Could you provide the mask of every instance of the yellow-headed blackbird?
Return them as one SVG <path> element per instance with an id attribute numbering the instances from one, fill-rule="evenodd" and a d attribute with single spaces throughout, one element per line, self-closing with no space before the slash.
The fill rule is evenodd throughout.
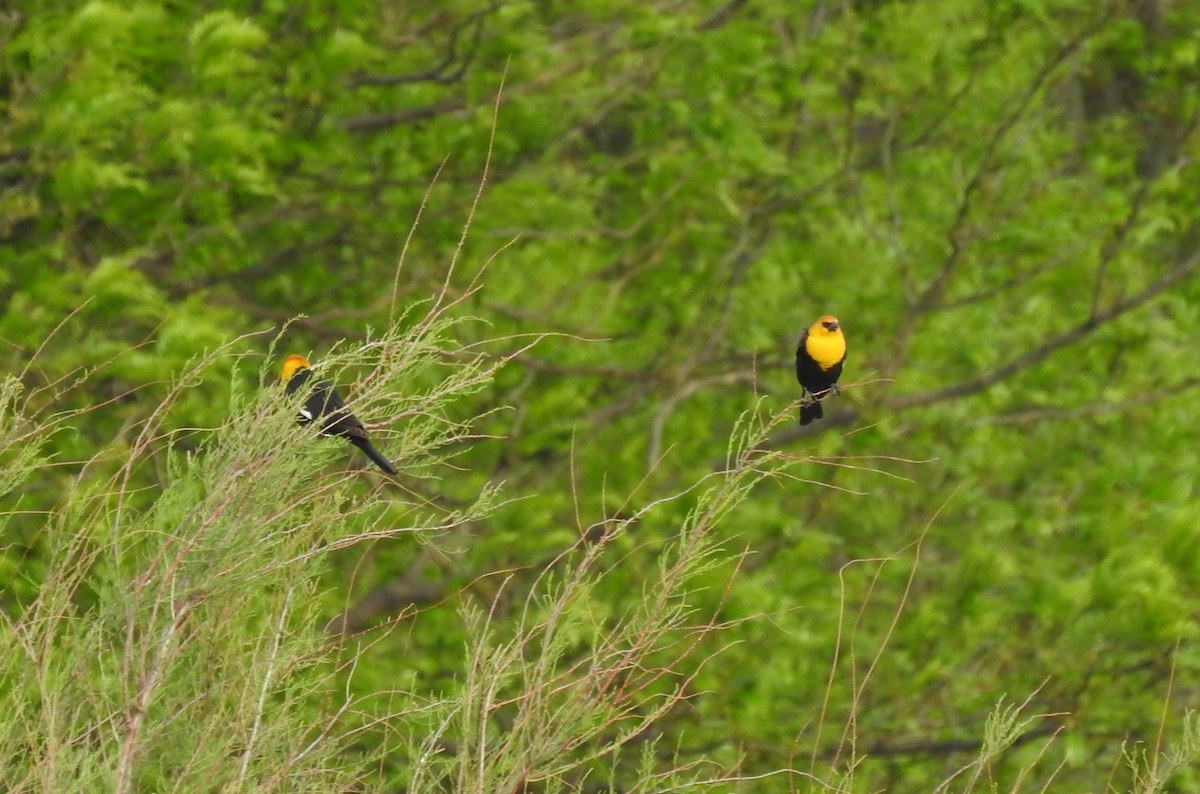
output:
<path id="1" fill-rule="evenodd" d="M 308 424 L 319 419 L 321 423 L 320 434 L 344 437 L 357 447 L 390 476 L 397 474 L 396 468 L 371 444 L 363 423 L 349 412 L 343 400 L 330 383 L 318 380 L 310 386 L 311 392 L 298 412 L 298 423 Z M 313 377 L 310 362 L 302 356 L 293 353 L 284 360 L 280 378 L 286 385 L 286 393 L 292 394 L 309 384 Z"/>
<path id="2" fill-rule="evenodd" d="M 840 392 L 837 382 L 841 374 L 846 356 L 846 342 L 837 317 L 827 315 L 821 317 L 804 332 L 796 350 L 796 376 L 804 391 L 804 402 L 800 409 L 800 425 L 806 425 L 824 416 L 820 401 L 830 394 Z"/>

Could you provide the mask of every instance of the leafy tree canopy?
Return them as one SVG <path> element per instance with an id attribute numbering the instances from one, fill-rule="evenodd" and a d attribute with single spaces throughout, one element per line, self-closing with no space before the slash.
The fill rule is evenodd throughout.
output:
<path id="1" fill-rule="evenodd" d="M 1200 563 L 1195 339 L 1200 338 L 1200 6 L 1167 2 L 901 0 L 594 0 L 590 2 L 26 2 L 0 13 L 0 558 L 10 722 L 0 737 L 9 790 L 323 789 L 354 785 L 417 791 L 657 791 L 739 778 L 744 785 L 863 791 L 973 787 L 1160 790 L 1193 788 Z M 344 464 L 350 450 L 293 429 L 274 374 L 292 349 L 324 363 L 402 474 L 390 485 Z M 841 317 L 850 346 L 842 394 L 802 431 L 790 358 L 801 329 L 826 312 Z"/>

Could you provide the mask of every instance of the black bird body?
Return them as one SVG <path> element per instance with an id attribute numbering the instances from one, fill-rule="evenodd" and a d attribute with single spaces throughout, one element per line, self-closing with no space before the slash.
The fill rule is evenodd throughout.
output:
<path id="1" fill-rule="evenodd" d="M 350 412 L 337 390 L 328 381 L 315 381 L 312 371 L 306 360 L 299 356 L 289 356 L 284 365 L 283 377 L 287 394 L 291 395 L 307 387 L 310 391 L 298 413 L 298 424 L 308 424 L 319 421 L 321 435 L 342 437 L 357 447 L 381 469 L 389 475 L 397 475 L 397 470 L 373 445 L 362 422 Z"/>
<path id="2" fill-rule="evenodd" d="M 796 352 L 796 378 L 805 391 L 806 402 L 800 408 L 800 425 L 806 425 L 824 416 L 821 401 L 831 393 L 838 393 L 837 381 L 842 373 L 846 355 L 846 344 L 837 317 L 823 316 L 804 331 L 799 341 Z"/>

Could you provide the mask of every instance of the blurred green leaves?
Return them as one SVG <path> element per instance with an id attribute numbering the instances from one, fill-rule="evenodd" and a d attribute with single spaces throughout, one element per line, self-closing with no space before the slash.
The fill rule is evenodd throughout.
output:
<path id="1" fill-rule="evenodd" d="M 405 484 L 430 503 L 469 504 L 498 481 L 512 500 L 433 551 L 400 541 L 339 559 L 321 596 L 322 619 L 353 612 L 357 632 L 389 625 L 349 686 L 376 693 L 395 681 L 456 698 L 470 632 L 455 606 L 486 610 L 497 643 L 510 636 L 528 583 L 596 525 L 683 490 L 723 466 L 729 432 L 748 406 L 784 413 L 797 395 L 790 359 L 799 331 L 820 313 L 838 313 L 850 338 L 845 392 L 811 436 L 784 427 L 770 443 L 798 460 L 795 479 L 759 485 L 728 520 L 728 548 L 748 550 L 726 595 L 731 568 L 714 571 L 689 606 L 736 619 L 721 666 L 704 668 L 686 718 L 665 719 L 662 745 L 754 773 L 795 765 L 862 790 L 931 790 L 971 761 L 960 753 L 910 749 L 980 740 L 999 697 L 1072 716 L 1063 757 L 1117 758 L 1120 740 L 1150 736 L 1160 707 L 1177 714 L 1188 698 L 1162 687 L 1175 641 L 1178 681 L 1195 675 L 1197 457 L 1194 448 L 1198 275 L 1186 273 L 1198 240 L 1196 9 L 1186 4 L 900 2 L 848 3 L 609 2 L 586 5 L 449 2 L 426 6 L 359 2 L 229 3 L 208 8 L 115 2 L 31 11 L 0 45 L 0 366 L 21 376 L 30 407 L 85 412 L 38 451 L 61 463 L 22 489 L 30 512 L 51 505 L 68 478 L 109 478 L 145 423 L 199 356 L 231 346 L 169 402 L 162 447 L 135 476 L 151 490 L 199 453 L 189 429 L 222 427 L 291 348 L 321 357 L 439 295 L 458 301 L 455 340 L 506 365 L 438 418 L 447 423 L 486 413 L 475 437 L 449 450 L 457 468 Z M 688 505 L 669 502 L 619 539 L 609 573 L 589 591 L 597 632 L 641 603 Z M 37 519 L 20 513 L 5 571 L 42 570 Z M 1035 749 L 1021 742 L 988 760 L 997 780 L 1016 781 Z M 1057 781 L 1082 790 L 1112 784 L 1105 771 L 1072 761 Z M 1174 271 L 1183 275 L 1143 304 L 1107 314 Z M 941 506 L 910 588 L 911 544 Z M 852 724 L 867 760 L 839 756 L 838 737 Z M 400 442 L 407 418 L 370 414 Z M 485 190 L 462 241 L 494 132 Z M 247 335 L 290 323 L 276 346 Z M 410 386 L 418 396 L 438 380 L 424 370 Z M 886 648 L 864 691 L 861 678 L 878 649 Z"/>

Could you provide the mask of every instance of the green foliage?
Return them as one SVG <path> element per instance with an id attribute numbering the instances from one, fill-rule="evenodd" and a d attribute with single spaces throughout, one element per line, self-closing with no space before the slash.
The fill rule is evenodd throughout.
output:
<path id="1" fill-rule="evenodd" d="M 274 388 L 237 402 L 221 432 L 207 434 L 194 452 L 173 452 L 158 431 L 164 413 L 229 350 L 219 349 L 174 381 L 164 402 L 144 426 L 112 479 L 78 482 L 43 519 L 48 566 L 32 600 L 6 619 L 3 663 L 9 716 L 0 735 L 6 790 L 158 790 L 168 787 L 244 790 L 338 788 L 365 775 L 332 760 L 354 741 L 339 715 L 342 710 L 374 711 L 378 695 L 330 706 L 341 690 L 327 641 L 319 631 L 322 584 L 332 552 L 390 537 L 431 533 L 481 518 L 491 507 L 491 491 L 459 510 L 441 512 L 392 490 L 364 489 L 353 471 L 321 477 L 331 455 L 347 449 L 316 443 L 310 431 L 294 426 L 292 408 Z M 427 388 L 417 388 L 448 339 L 448 321 L 434 313 L 403 335 L 392 335 L 324 363 L 373 367 L 375 376 L 356 394 L 356 411 L 408 416 L 409 429 L 393 437 L 392 458 L 413 475 L 428 469 L 466 429 L 439 417 L 450 402 L 471 393 L 490 377 L 489 364 L 465 362 Z M 163 483 L 149 499 L 135 488 L 138 470 L 161 454 Z M 18 477 L 35 478 L 44 464 L 31 453 L 7 454 Z M 45 443 L 56 421 L 30 415 L 29 439 Z M 19 392 L 10 380 L 4 405 L 10 406 Z M 384 708 L 377 717 L 385 723 L 394 716 Z"/>
<path id="2" fill-rule="evenodd" d="M 349 781 L 480 791 L 533 774 L 544 791 L 820 788 L 839 790 L 1166 790 L 1189 787 L 1199 574 L 1196 428 L 1200 74 L 1194 4 L 933 0 L 832 3 L 610 0 L 588 3 L 267 2 L 194 6 L 153 2 L 28 3 L 0 20 L 0 596 L 10 640 L 4 687 L 16 715 L 6 735 L 16 790 L 110 787 L 127 745 L 146 760 L 134 787 L 333 788 Z M 294 349 L 322 362 L 405 473 L 394 499 L 318 471 L 347 454 L 344 444 L 306 443 L 270 394 L 280 354 Z M 666 678 L 625 711 L 577 696 L 608 649 L 631 647 L 630 626 L 669 625 L 676 640 L 711 618 L 721 624 L 671 669 L 692 682 L 680 702 Z M 841 316 L 851 345 L 842 395 L 808 431 L 758 418 L 795 414 L 790 355 L 800 329 L 827 311 Z M 681 546 L 712 483 L 743 482 L 694 557 Z M 163 653 L 161 686 L 131 744 L 128 711 Z M 773 458 L 731 466 L 762 431 Z M 680 558 L 697 566 L 676 590 L 664 585 Z M 660 593 L 680 611 L 649 609 Z"/>

